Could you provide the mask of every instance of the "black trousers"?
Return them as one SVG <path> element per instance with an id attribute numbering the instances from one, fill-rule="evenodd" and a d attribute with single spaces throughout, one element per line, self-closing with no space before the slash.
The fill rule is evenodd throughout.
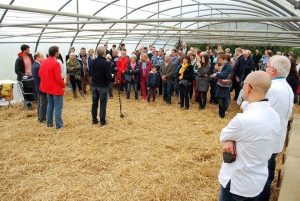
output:
<path id="1" fill-rule="evenodd" d="M 189 104 L 190 96 L 189 98 L 191 89 L 190 85 L 185 86 L 181 84 L 179 84 L 180 92 L 180 106 L 182 107 L 186 107 L 184 108 L 189 109 Z"/>
<path id="2" fill-rule="evenodd" d="M 70 82 L 72 86 L 73 91 L 76 91 L 76 85 L 80 91 L 81 90 L 82 90 L 81 80 L 77 80 L 76 81 L 75 76 L 70 76 Z"/>

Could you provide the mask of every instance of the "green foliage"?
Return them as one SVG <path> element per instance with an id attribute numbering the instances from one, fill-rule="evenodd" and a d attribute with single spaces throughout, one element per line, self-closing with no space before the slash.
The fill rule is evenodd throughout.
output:
<path id="1" fill-rule="evenodd" d="M 227 48 L 230 48 L 232 54 L 237 47 L 240 47 L 244 49 L 248 49 L 251 50 L 252 54 L 257 49 L 262 53 L 264 53 L 264 50 L 267 49 L 271 49 L 273 52 L 273 54 L 276 54 L 277 51 L 280 51 L 286 54 L 290 53 L 288 52 L 293 52 L 298 57 L 300 57 L 300 48 L 289 47 L 273 46 L 270 45 L 266 46 L 245 45 L 235 45 L 221 44 L 224 51 L 226 47 Z M 202 52 L 202 50 L 206 50 L 206 46 L 209 44 L 189 44 L 189 47 L 192 47 L 200 49 Z M 214 45 L 210 45 L 212 49 L 213 50 L 217 49 L 218 44 Z"/>

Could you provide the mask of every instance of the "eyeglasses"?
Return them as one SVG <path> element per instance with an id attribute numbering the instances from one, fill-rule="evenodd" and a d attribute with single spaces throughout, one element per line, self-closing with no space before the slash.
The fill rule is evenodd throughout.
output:
<path id="1" fill-rule="evenodd" d="M 253 89 L 252 85 L 246 82 L 242 83 L 245 85 L 246 84 L 252 89 Z"/>

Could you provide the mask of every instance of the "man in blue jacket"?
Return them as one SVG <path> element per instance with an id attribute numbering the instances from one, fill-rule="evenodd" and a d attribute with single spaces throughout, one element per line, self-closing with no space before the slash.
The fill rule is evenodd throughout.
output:
<path id="1" fill-rule="evenodd" d="M 46 121 L 47 103 L 47 94 L 40 91 L 40 79 L 38 75 L 40 67 L 41 62 L 44 60 L 44 57 L 42 53 L 38 52 L 34 54 L 34 62 L 32 65 L 32 75 L 34 79 L 35 89 L 35 93 L 37 94 L 38 100 L 38 105 L 37 109 L 38 117 L 38 121 L 42 123 Z"/>

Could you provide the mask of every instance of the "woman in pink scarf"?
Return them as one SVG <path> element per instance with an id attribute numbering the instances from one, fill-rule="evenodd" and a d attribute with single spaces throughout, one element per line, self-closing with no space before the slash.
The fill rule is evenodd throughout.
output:
<path id="1" fill-rule="evenodd" d="M 143 100 L 146 100 L 147 95 L 146 92 L 147 81 L 150 69 L 152 64 L 149 58 L 148 57 L 147 53 L 142 53 L 141 56 L 141 58 L 139 62 L 140 68 L 140 82 L 142 94 Z"/>

